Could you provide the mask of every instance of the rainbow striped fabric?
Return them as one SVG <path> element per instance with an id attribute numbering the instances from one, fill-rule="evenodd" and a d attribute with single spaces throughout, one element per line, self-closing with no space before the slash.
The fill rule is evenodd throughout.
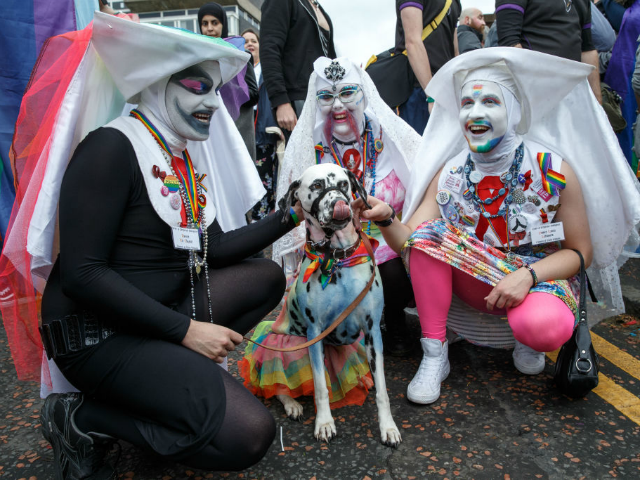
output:
<path id="1" fill-rule="evenodd" d="M 544 190 L 549 194 L 556 196 L 560 194 L 560 191 L 566 187 L 566 181 L 564 175 L 551 169 L 552 162 L 550 153 L 542 152 L 538 152 L 537 157 L 538 162 L 542 175 L 542 182 Z"/>

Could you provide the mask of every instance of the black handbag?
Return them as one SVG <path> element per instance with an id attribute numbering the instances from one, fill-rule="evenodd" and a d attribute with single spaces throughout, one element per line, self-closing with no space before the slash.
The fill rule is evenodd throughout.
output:
<path id="1" fill-rule="evenodd" d="M 599 358 L 592 344 L 589 328 L 587 323 L 586 292 L 587 279 L 584 264 L 584 259 L 579 251 L 575 250 L 580 258 L 580 293 L 578 313 L 579 319 L 571 338 L 562 346 L 557 357 L 554 379 L 559 390 L 564 394 L 572 398 L 582 398 L 598 385 Z M 589 284 L 589 290 L 593 300 L 594 296 Z"/>
<path id="2" fill-rule="evenodd" d="M 394 109 L 407 101 L 415 89 L 420 86 L 409 62 L 406 49 L 400 53 L 394 53 L 394 48 L 376 55 L 372 56 L 367 63 L 365 70 L 371 78 L 383 100 L 390 108 Z M 445 18 L 451 7 L 452 0 L 445 0 L 443 8 L 423 29 L 421 36 L 423 42 L 433 33 Z"/>
<path id="3" fill-rule="evenodd" d="M 401 53 L 394 54 L 392 49 L 381 53 L 371 58 L 365 70 L 371 78 L 384 102 L 393 109 L 407 101 L 410 96 L 413 92 L 417 82 L 407 56 Z"/>

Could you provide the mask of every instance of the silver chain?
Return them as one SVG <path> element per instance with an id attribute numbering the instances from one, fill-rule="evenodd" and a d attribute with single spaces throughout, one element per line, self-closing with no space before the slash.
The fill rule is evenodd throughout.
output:
<path id="1" fill-rule="evenodd" d="M 208 241 L 208 234 L 204 206 L 200 210 L 200 224 L 203 234 L 203 244 L 202 248 L 203 254 L 202 261 L 195 250 L 190 250 L 187 264 L 190 275 L 190 280 L 192 315 L 193 320 L 196 320 L 195 290 L 194 275 L 194 269 L 197 275 L 199 275 L 203 266 L 205 274 L 205 284 L 207 293 L 209 317 L 210 323 L 213 323 L 212 305 L 211 294 L 207 261 Z M 187 215 L 188 225 L 189 228 L 198 228 L 197 219 L 193 218 L 192 212 L 187 208 L 188 202 L 185 189 L 183 182 L 178 181 L 181 199 Z M 158 144 L 158 146 L 165 160 L 172 175 L 179 180 L 171 164 L 171 159 L 166 151 Z M 203 195 L 201 186 L 197 178 L 197 172 L 193 166 L 196 182 L 196 203 L 198 196 Z"/>

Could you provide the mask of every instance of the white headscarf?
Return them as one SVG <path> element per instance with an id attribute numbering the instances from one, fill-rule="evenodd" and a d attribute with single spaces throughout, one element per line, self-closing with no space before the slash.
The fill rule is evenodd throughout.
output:
<path id="1" fill-rule="evenodd" d="M 377 132 L 381 125 L 383 130 L 384 154 L 390 160 L 383 169 L 377 170 L 378 178 L 382 178 L 393 169 L 406 187 L 408 185 L 413 162 L 420 143 L 420 136 L 388 107 L 381 98 L 368 74 L 345 57 L 337 59 L 346 72 L 345 79 L 339 83 L 352 83 L 361 85 L 367 103 L 365 114 L 371 120 L 373 131 Z M 323 139 L 322 126 L 323 122 L 319 116 L 316 98 L 318 75 L 315 70 L 310 77 L 305 104 L 285 151 L 285 155 L 279 171 L 277 187 L 277 199 L 282 198 L 286 193 L 291 182 L 297 180 L 308 167 L 316 164 L 315 145 Z M 277 241 L 273 247 L 273 259 L 279 263 L 285 254 L 295 251 L 304 244 L 306 237 L 305 229 L 300 226 Z M 328 66 L 332 60 L 321 56 L 314 64 L 324 77 L 324 67 Z"/>
<path id="2" fill-rule="evenodd" d="M 505 135 L 498 145 L 487 153 L 470 152 L 471 157 L 474 162 L 481 164 L 488 164 L 499 163 L 500 171 L 504 171 L 503 164 L 511 164 L 514 152 L 523 140 L 517 129 L 522 118 L 520 104 L 518 100 L 518 90 L 506 66 L 500 65 L 489 67 L 483 67 L 469 72 L 460 86 L 460 90 L 469 82 L 492 82 L 498 85 L 505 101 L 508 123 Z M 458 102 L 460 102 L 460 92 L 458 92 Z"/>
<path id="3" fill-rule="evenodd" d="M 414 168 L 422 174 L 413 176 L 407 192 L 403 222 L 407 221 L 419 205 L 430 182 L 447 160 L 469 149 L 461 132 L 458 119 L 460 94 L 461 88 L 470 71 L 496 70 L 496 75 L 508 74 L 512 79 L 494 80 L 502 86 L 509 82 L 518 90 L 514 93 L 520 101 L 522 117 L 516 130 L 525 143 L 530 140 L 557 152 L 571 165 L 581 185 L 587 210 L 594 253 L 592 265 L 589 270 L 589 278 L 600 293 L 599 300 L 604 301 L 609 309 L 600 313 L 600 319 L 624 311 L 616 264 L 626 244 L 634 251 L 640 243 L 636 229 L 640 221 L 640 188 L 620 148 L 616 137 L 601 106 L 597 103 L 586 78 L 592 69 L 589 65 L 533 51 L 502 47 L 467 52 L 450 61 L 436 73 L 425 92 L 436 100 Z"/>

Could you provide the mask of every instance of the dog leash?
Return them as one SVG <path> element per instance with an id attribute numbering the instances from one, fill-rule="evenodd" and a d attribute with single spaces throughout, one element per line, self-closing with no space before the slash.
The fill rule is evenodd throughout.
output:
<path id="1" fill-rule="evenodd" d="M 375 277 L 375 268 L 376 264 L 372 247 L 368 237 L 364 232 L 360 231 L 360 236 L 370 257 L 374 267 L 372 274 L 368 282 L 360 293 L 351 303 L 336 319 L 333 323 L 318 336 L 311 340 L 299 345 L 292 347 L 281 348 L 268 346 L 254 341 L 247 336 L 243 337 L 250 342 L 258 346 L 269 350 L 281 352 L 292 352 L 306 348 L 322 340 L 337 328 L 353 311 L 364 298 L 373 284 Z"/>

